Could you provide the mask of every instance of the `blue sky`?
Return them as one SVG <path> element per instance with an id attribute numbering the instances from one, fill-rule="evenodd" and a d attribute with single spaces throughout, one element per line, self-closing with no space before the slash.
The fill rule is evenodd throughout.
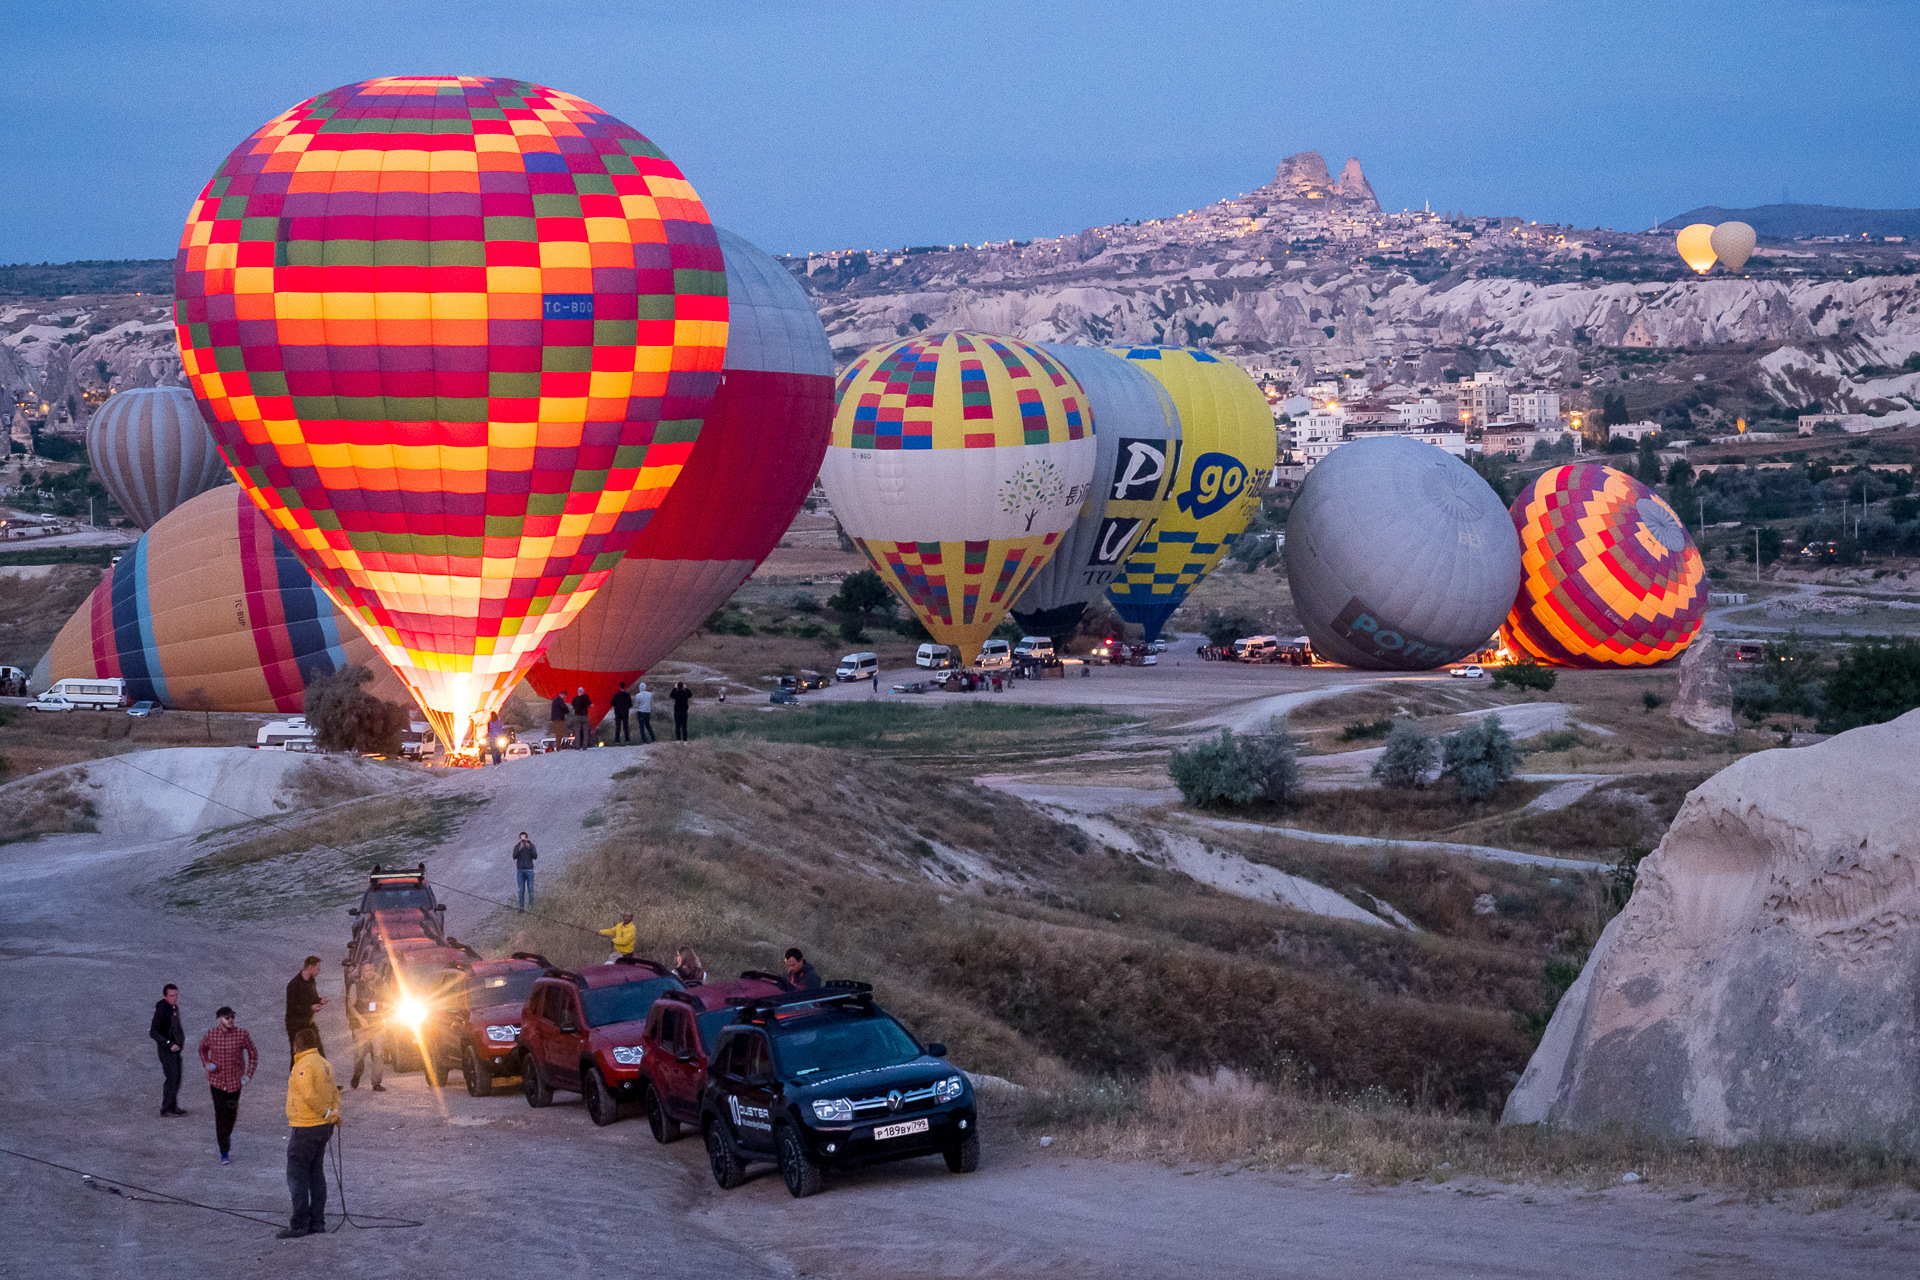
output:
<path id="1" fill-rule="evenodd" d="M 591 99 L 649 135 L 682 166 L 718 221 L 773 251 L 1048 236 L 1116 220 L 1178 212 L 1267 182 L 1281 156 L 1315 148 L 1333 168 L 1358 155 L 1383 202 L 1633 229 L 1706 203 L 1738 207 L 1781 200 L 1869 207 L 1920 207 L 1920 2 L 1887 0 L 1803 4 L 1565 0 L 1554 7 L 1512 0 L 1105 4 L 731 3 L 623 4 L 409 0 L 226 4 L 171 0 L 22 3 L 0 5 L 0 45 L 12 53 L 0 100 L 0 262 L 171 256 L 189 202 L 227 152 L 263 120 L 317 91 L 382 74 L 504 74 L 549 84 Z"/>

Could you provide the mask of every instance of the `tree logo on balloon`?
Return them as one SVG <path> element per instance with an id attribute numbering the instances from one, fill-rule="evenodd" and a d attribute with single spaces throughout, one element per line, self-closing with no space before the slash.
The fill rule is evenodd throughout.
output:
<path id="1" fill-rule="evenodd" d="M 1034 521 L 1040 513 L 1059 501 L 1066 487 L 1061 471 L 1052 462 L 1034 461 L 1020 466 L 1002 483 L 999 494 L 1000 507 L 1006 513 L 1024 516 L 1024 531 L 1030 532 Z"/>

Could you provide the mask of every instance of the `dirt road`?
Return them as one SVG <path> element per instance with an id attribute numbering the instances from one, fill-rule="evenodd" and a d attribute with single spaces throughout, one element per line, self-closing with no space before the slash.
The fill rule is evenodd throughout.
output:
<path id="1" fill-rule="evenodd" d="M 1371 1187 L 1307 1173 L 1268 1175 L 1073 1160 L 991 1129 L 981 1172 L 955 1178 L 933 1161 L 831 1180 L 825 1196 L 794 1202 L 772 1175 L 727 1194 L 712 1186 L 697 1141 L 660 1149 L 637 1119 L 596 1130 L 574 1099 L 539 1113 L 514 1096 L 474 1099 L 402 1076 L 384 1094 L 348 1093 L 344 1142 L 349 1207 L 425 1224 L 277 1243 L 269 1226 L 180 1205 L 146 1203 L 88 1188 L 77 1175 L 0 1155 L 0 1277 L 261 1277 L 291 1274 L 398 1277 L 507 1273 L 516 1276 L 994 1276 L 1477 1276 L 1700 1277 L 1911 1276 L 1920 1270 L 1920 1231 L 1864 1204 L 1810 1215 L 1803 1201 L 1756 1207 L 1710 1195 L 1680 1203 L 1673 1189 L 1630 1187 L 1594 1194 L 1495 1187 Z M 0 1019 L 11 1047 L 0 1147 L 276 1221 L 284 1214 L 282 1083 L 288 1053 L 279 1022 L 284 982 L 305 952 L 338 956 L 354 885 L 342 884 L 339 903 L 263 921 L 228 923 L 217 909 L 170 910 L 162 883 L 195 855 L 191 837 L 65 836 L 0 848 Z M 190 1039 L 196 1039 L 218 1004 L 233 1003 L 264 1053 L 263 1071 L 243 1098 L 230 1169 L 216 1163 L 208 1098 L 189 1051 L 184 1120 L 158 1118 L 159 1070 L 144 1028 L 163 982 L 180 982 Z M 594 753 L 535 770 L 485 775 L 500 819 L 590 808 L 607 763 Z M 325 976 L 322 1032 L 335 1058 L 345 1058 L 336 969 Z M 577 842 L 553 839 L 551 873 Z"/>

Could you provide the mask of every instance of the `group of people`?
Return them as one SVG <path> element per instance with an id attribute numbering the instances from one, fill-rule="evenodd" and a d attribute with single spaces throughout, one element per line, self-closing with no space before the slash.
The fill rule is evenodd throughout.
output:
<path id="1" fill-rule="evenodd" d="M 654 696 L 645 682 L 636 682 L 630 691 L 626 682 L 621 682 L 607 704 L 614 718 L 610 744 L 635 743 L 634 731 L 637 727 L 639 744 L 658 741 L 652 725 Z M 550 705 L 550 729 L 557 746 L 571 737 L 573 748 L 582 749 L 591 746 L 592 698 L 581 685 L 571 700 L 556 694 Z M 667 696 L 671 705 L 675 741 L 690 741 L 689 717 L 692 694 L 684 682 L 677 682 Z"/>
<path id="2" fill-rule="evenodd" d="M 617 924 L 597 931 L 611 939 L 612 951 L 605 963 L 613 964 L 634 956 L 637 934 L 633 911 L 625 911 Z M 822 984 L 817 973 L 800 948 L 791 946 L 783 956 L 789 987 L 794 990 L 818 989 Z M 679 945 L 675 951 L 675 963 L 670 972 L 688 987 L 707 981 L 707 973 L 695 949 L 689 945 Z"/>
<path id="3" fill-rule="evenodd" d="M 287 983 L 285 1021 L 290 1058 L 285 1111 L 290 1131 L 285 1165 L 292 1209 L 289 1225 L 278 1238 L 290 1239 L 325 1231 L 326 1190 L 324 1156 L 334 1128 L 340 1124 L 340 1092 L 324 1053 L 314 1015 L 329 1002 L 316 990 L 321 958 L 308 955 L 298 973 Z M 262 1057 L 248 1030 L 238 1025 L 236 1010 L 223 1004 L 215 1012 L 215 1022 L 198 1040 L 197 1057 L 207 1074 L 220 1165 L 232 1164 L 231 1143 L 242 1093 L 258 1071 Z M 161 1117 L 190 1115 L 179 1103 L 186 1035 L 177 984 L 167 983 L 154 1008 L 148 1035 L 155 1042 L 163 1075 Z"/>

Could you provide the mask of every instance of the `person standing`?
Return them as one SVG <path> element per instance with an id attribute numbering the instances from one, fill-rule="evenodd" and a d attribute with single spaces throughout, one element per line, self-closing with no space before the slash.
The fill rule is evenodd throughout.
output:
<path id="1" fill-rule="evenodd" d="M 350 1033 L 354 1047 L 350 1088 L 358 1089 L 365 1065 L 370 1061 L 372 1072 L 372 1091 L 383 1092 L 383 1035 L 390 998 L 388 985 L 370 973 L 371 965 L 363 963 L 358 970 L 347 1012 Z"/>
<path id="2" fill-rule="evenodd" d="M 622 914 L 620 923 L 598 931 L 601 935 L 611 937 L 613 950 L 606 963 L 616 963 L 622 956 L 629 957 L 633 955 L 636 939 L 636 928 L 633 922 L 634 916 L 630 910 Z"/>
<path id="3" fill-rule="evenodd" d="M 675 741 L 689 741 L 688 723 L 689 709 L 692 696 L 684 682 L 677 682 L 669 695 L 673 710 Z"/>
<path id="4" fill-rule="evenodd" d="M 655 742 L 656 736 L 651 724 L 653 705 L 653 696 L 644 682 L 639 682 L 634 693 L 634 707 L 639 735 L 639 743 L 644 744 Z"/>
<path id="5" fill-rule="evenodd" d="M 497 715 L 490 718 L 487 729 L 487 740 L 484 748 L 491 753 L 493 762 L 496 766 L 502 763 L 502 739 L 504 735 L 504 729 Z"/>
<path id="6" fill-rule="evenodd" d="M 591 700 L 584 688 L 579 686 L 571 704 L 573 730 L 576 748 L 583 749 L 591 745 L 588 737 Z"/>
<path id="7" fill-rule="evenodd" d="M 631 736 L 629 726 L 629 715 L 634 699 L 627 689 L 625 682 L 621 682 L 618 689 L 610 698 L 610 706 L 615 718 L 615 725 L 613 739 L 615 743 L 625 741 L 631 744 Z"/>
<path id="8" fill-rule="evenodd" d="M 872 695 L 876 698 L 879 691 L 879 678 L 876 668 L 871 677 L 872 689 Z"/>
<path id="9" fill-rule="evenodd" d="M 207 1071 L 215 1120 L 216 1140 L 222 1165 L 230 1165 L 230 1139 L 235 1124 L 242 1087 L 250 1081 L 259 1064 L 259 1053 L 248 1032 L 236 1026 L 236 1012 L 228 1005 L 216 1010 L 216 1024 L 205 1033 L 198 1046 L 199 1060 Z"/>
<path id="10" fill-rule="evenodd" d="M 785 953 L 784 958 L 788 981 L 794 990 L 810 990 L 819 989 L 822 985 L 821 979 L 811 964 L 807 962 L 802 951 L 797 947 L 788 949 Z"/>
<path id="11" fill-rule="evenodd" d="M 295 1061 L 288 1081 L 286 1111 L 290 1132 L 287 1151 L 287 1181 L 292 1204 L 289 1226 L 278 1233 L 277 1239 L 292 1239 L 325 1231 L 326 1179 L 325 1150 L 334 1128 L 341 1123 L 340 1093 L 329 1063 L 321 1052 L 317 1030 L 310 1025 L 301 1028 L 294 1041 Z"/>
<path id="12" fill-rule="evenodd" d="M 302 969 L 288 982 L 286 990 L 285 1026 L 288 1037 L 291 1057 L 298 1057 L 294 1045 L 299 1031 L 305 1027 L 314 1027 L 315 1048 L 321 1048 L 319 1033 L 314 1021 L 314 1014 L 329 1002 L 317 992 L 317 976 L 322 962 L 318 956 L 309 955 L 304 960 Z"/>
<path id="13" fill-rule="evenodd" d="M 526 831 L 522 831 L 512 853 L 517 872 L 518 909 L 523 913 L 533 897 L 534 887 L 534 862 L 537 858 L 537 849 Z"/>
<path id="14" fill-rule="evenodd" d="M 179 1116 L 189 1114 L 178 1106 L 178 1094 L 182 1077 L 182 1054 L 184 1031 L 178 1006 L 179 993 L 176 984 L 167 983 L 163 988 L 162 998 L 155 1005 L 149 1032 L 150 1037 L 156 1044 L 163 1073 L 163 1095 L 160 1115 L 164 1117 Z"/>
<path id="15" fill-rule="evenodd" d="M 569 713 L 568 703 L 562 695 L 556 694 L 550 703 L 550 732 L 553 739 L 555 751 L 559 749 L 567 732 L 567 721 Z"/>

